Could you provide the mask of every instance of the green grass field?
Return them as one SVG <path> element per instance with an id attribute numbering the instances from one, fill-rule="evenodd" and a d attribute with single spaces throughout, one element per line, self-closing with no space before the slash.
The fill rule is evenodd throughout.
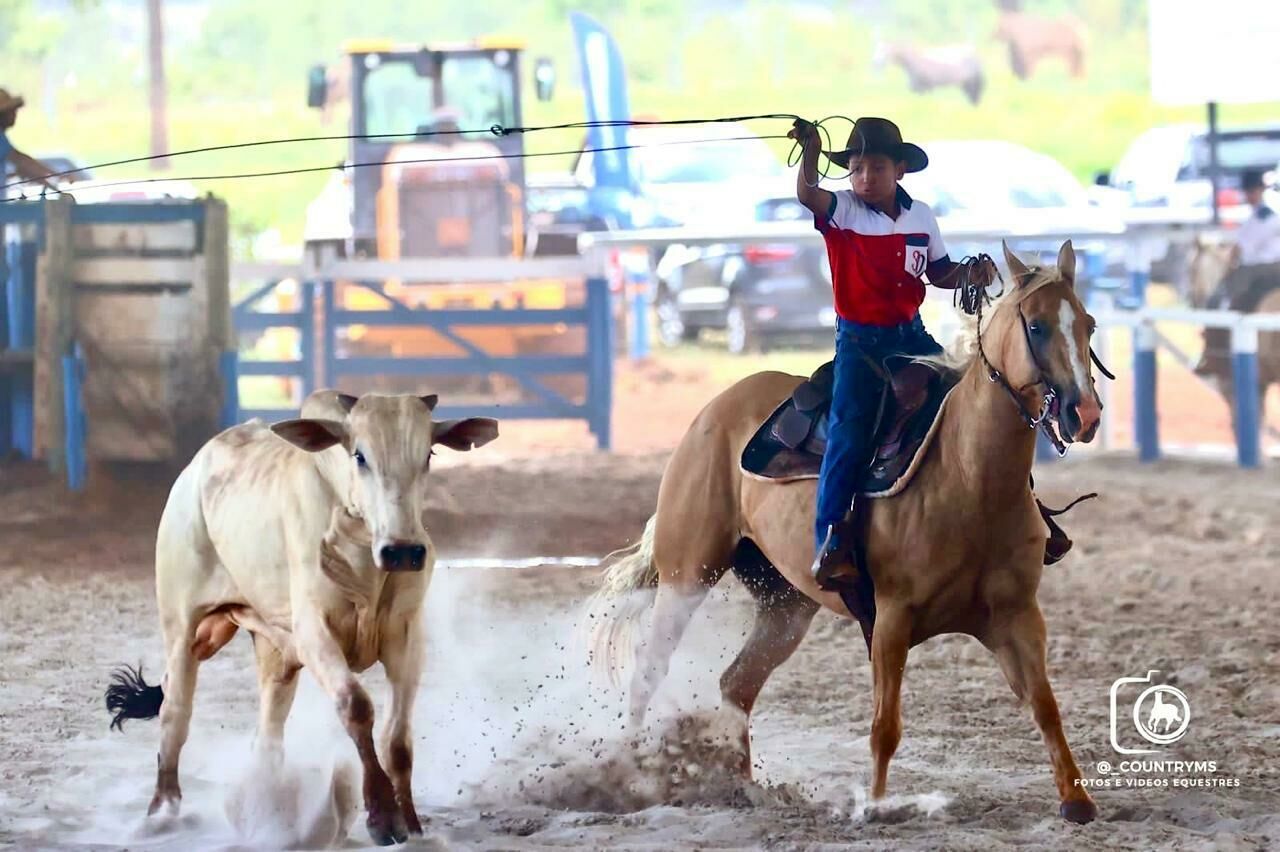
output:
<path id="1" fill-rule="evenodd" d="M 1084 181 L 1112 166 L 1135 135 L 1155 124 L 1203 120 L 1203 109 L 1161 107 L 1148 97 L 1146 25 L 1115 11 L 1125 5 L 1086 0 L 1030 5 L 1069 6 L 1092 24 L 1087 74 L 1081 81 L 1070 78 L 1061 62 L 1051 60 L 1028 82 L 1018 81 L 1009 71 L 1004 46 L 988 37 L 992 15 L 987 4 L 967 3 L 974 13 L 923 1 L 901 5 L 897 30 L 889 26 L 887 37 L 927 39 L 918 21 L 930 13 L 935 42 L 972 40 L 979 45 L 987 77 L 987 94 L 975 108 L 956 89 L 914 96 L 898 68 L 874 73 L 870 61 L 875 25 L 846 13 L 825 17 L 774 2 L 747 2 L 739 12 L 681 16 L 679 11 L 648 15 L 642 2 L 627 13 L 605 14 L 627 63 L 633 114 L 671 118 L 784 112 L 807 116 L 879 114 L 895 119 L 909 138 L 1004 138 L 1054 155 Z M 264 57 L 247 73 L 241 60 L 206 47 L 171 57 L 170 141 L 173 150 L 264 139 L 346 133 L 341 119 L 325 126 L 304 103 L 306 65 Z M 148 149 L 148 115 L 137 49 L 104 57 L 100 72 L 56 91 L 53 123 L 40 107 L 42 75 L 38 64 L 17 55 L 0 55 L 0 83 L 28 95 L 29 104 L 10 138 L 28 153 L 67 153 L 88 164 L 143 155 Z M 244 256 L 250 236 L 273 228 L 287 245 L 300 241 L 305 208 L 327 178 L 323 173 L 244 180 L 201 180 L 200 187 L 229 200 L 239 255 Z M 573 77 L 572 43 L 560 3 L 535 10 L 533 3 L 509 28 L 525 33 L 529 56 L 550 55 L 559 68 L 560 84 L 552 102 L 539 103 L 526 91 L 526 125 L 582 119 L 582 95 Z M 312 142 L 173 158 L 169 177 L 187 177 L 337 164 L 345 152 L 344 142 Z M 1280 118 L 1280 104 L 1224 107 L 1223 124 Z M 582 138 L 577 132 L 529 136 L 531 152 L 575 148 Z M 99 178 L 150 176 L 144 165 L 100 171 Z M 568 157 L 530 160 L 533 171 L 567 168 Z M 785 135 L 788 122 L 775 120 L 753 125 L 763 135 Z M 316 59 L 337 57 L 337 43 L 311 48 Z M 944 32 L 948 21 L 964 23 L 958 36 Z M 833 135 L 843 137 L 849 126 L 832 124 Z M 788 141 L 774 143 L 780 157 L 787 155 Z"/>

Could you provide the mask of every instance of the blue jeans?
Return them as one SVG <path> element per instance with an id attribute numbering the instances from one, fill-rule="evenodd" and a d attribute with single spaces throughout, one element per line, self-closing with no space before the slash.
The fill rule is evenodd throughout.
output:
<path id="1" fill-rule="evenodd" d="M 833 391 L 828 426 L 828 439 L 819 478 L 815 532 L 815 550 L 819 550 L 826 537 L 828 527 L 841 521 L 849 509 L 871 461 L 873 451 L 873 433 L 884 381 L 871 362 L 880 366 L 885 359 L 894 356 L 910 357 L 939 354 L 943 349 L 925 329 L 918 313 L 912 321 L 894 326 L 863 325 L 838 318 L 836 330 Z"/>

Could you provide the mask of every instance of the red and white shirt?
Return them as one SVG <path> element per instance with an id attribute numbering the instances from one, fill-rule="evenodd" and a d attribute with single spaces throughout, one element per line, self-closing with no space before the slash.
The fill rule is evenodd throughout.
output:
<path id="1" fill-rule="evenodd" d="M 924 275 L 928 264 L 945 258 L 947 253 L 935 216 L 926 203 L 912 199 L 900 186 L 896 192 L 900 214 L 896 220 L 859 199 L 852 190 L 835 191 L 833 207 L 826 218 L 815 216 L 815 226 L 824 236 L 831 268 L 835 308 L 840 317 L 850 322 L 880 326 L 890 326 L 912 321 L 925 297 Z"/>

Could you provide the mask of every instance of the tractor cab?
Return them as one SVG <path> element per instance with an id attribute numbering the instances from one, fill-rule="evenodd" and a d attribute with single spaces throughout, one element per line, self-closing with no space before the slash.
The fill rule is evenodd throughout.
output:
<path id="1" fill-rule="evenodd" d="M 344 57 L 338 65 L 312 67 L 308 81 L 308 106 L 328 111 L 341 101 L 349 101 L 351 138 L 345 167 L 308 210 L 306 242 L 341 243 L 342 254 L 390 259 L 416 257 L 506 257 L 523 255 L 526 212 L 523 135 L 495 135 L 489 128 L 521 126 L 521 43 L 494 39 L 451 46 L 405 46 L 382 41 L 356 41 L 344 45 Z M 542 101 L 550 98 L 555 75 L 547 59 L 538 61 L 535 76 L 536 91 Z"/>

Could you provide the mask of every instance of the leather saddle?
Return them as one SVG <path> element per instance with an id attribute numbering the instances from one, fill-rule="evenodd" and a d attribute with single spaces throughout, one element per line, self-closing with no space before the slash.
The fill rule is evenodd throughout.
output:
<path id="1" fill-rule="evenodd" d="M 958 379 L 920 362 L 893 359 L 884 373 L 891 380 L 883 383 L 875 433 L 877 449 L 862 491 L 869 496 L 890 496 L 906 487 L 915 460 L 926 445 L 946 397 Z M 833 364 L 829 361 L 814 372 L 762 423 L 744 450 L 741 462 L 744 472 L 768 479 L 788 481 L 818 477 L 827 441 L 827 424 L 834 382 Z"/>

